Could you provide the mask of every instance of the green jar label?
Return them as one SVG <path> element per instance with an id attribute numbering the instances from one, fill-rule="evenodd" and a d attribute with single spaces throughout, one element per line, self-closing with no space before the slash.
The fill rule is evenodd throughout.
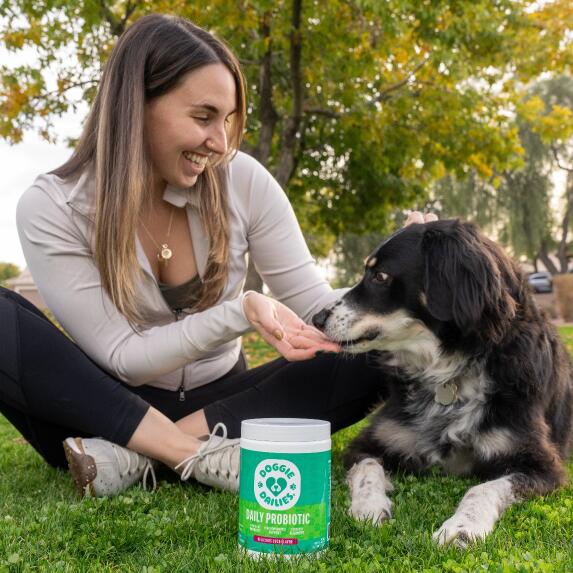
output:
<path id="1" fill-rule="evenodd" d="M 241 448 L 241 461 L 239 521 L 239 544 L 246 549 L 262 553 L 275 553 L 294 554 L 321 551 L 328 546 L 330 515 L 330 470 L 331 458 L 330 451 L 314 453 L 274 453 L 253 451 Z"/>

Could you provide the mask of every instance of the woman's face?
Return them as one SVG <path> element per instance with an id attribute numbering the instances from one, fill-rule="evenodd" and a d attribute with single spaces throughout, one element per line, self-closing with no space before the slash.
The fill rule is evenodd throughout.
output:
<path id="1" fill-rule="evenodd" d="M 208 159 L 213 160 L 227 151 L 227 129 L 230 116 L 236 111 L 236 90 L 233 75 L 223 64 L 209 64 L 187 74 L 176 88 L 146 104 L 145 113 L 145 134 L 147 147 L 154 173 L 154 182 L 161 193 L 167 183 L 180 188 L 192 187 L 204 169 Z"/>

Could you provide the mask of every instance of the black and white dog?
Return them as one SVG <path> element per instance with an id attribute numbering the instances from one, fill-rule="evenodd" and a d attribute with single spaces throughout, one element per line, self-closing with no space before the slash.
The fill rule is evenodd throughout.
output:
<path id="1" fill-rule="evenodd" d="M 350 353 L 380 351 L 382 369 L 390 375 L 390 394 L 369 424 L 349 446 L 345 456 L 351 495 L 350 515 L 380 523 L 390 517 L 392 504 L 386 494 L 393 488 L 384 471 L 421 472 L 435 464 L 454 475 L 475 475 L 485 481 L 466 492 L 454 515 L 433 534 L 440 546 L 452 542 L 460 546 L 487 536 L 506 507 L 529 496 L 547 493 L 565 484 L 567 473 L 564 463 L 573 446 L 573 371 L 571 361 L 555 330 L 536 306 L 519 269 L 495 243 L 485 237 L 471 224 L 452 219 L 407 226 L 382 243 L 367 260 L 363 279 L 337 302 L 316 314 L 313 323 Z"/>

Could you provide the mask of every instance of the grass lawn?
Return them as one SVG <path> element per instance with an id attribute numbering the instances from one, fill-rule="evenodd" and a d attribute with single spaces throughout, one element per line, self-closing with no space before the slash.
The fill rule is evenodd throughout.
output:
<path id="1" fill-rule="evenodd" d="M 440 476 L 437 472 L 430 478 L 421 479 L 408 476 L 394 476 L 394 517 L 380 528 L 354 521 L 346 515 L 348 500 L 340 458 L 344 446 L 358 428 L 349 428 L 333 437 L 333 462 L 331 547 L 320 560 L 305 559 L 289 562 L 254 562 L 240 555 L 236 545 L 238 500 L 234 494 L 216 492 L 195 483 L 180 484 L 163 471 L 159 489 L 152 494 L 136 487 L 115 498 L 78 500 L 67 473 L 49 468 L 0 415 L 0 572 L 41 571 L 132 571 L 146 573 L 183 571 L 206 572 L 339 571 L 343 572 L 400 571 L 433 572 L 573 572 L 573 486 L 554 494 L 510 508 L 487 541 L 466 551 L 436 548 L 430 536 L 454 511 L 463 493 L 477 481 Z M 252 334 L 245 344 L 251 367 L 271 357 L 273 353 Z M 561 333 L 573 353 L 573 327 L 563 327 Z M 568 466 L 573 477 L 573 463 Z"/>

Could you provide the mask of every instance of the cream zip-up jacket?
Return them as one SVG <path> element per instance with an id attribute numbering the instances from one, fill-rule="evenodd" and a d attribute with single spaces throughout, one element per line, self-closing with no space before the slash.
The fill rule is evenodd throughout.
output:
<path id="1" fill-rule="evenodd" d="M 102 368 L 132 386 L 148 385 L 170 390 L 188 390 L 214 380 L 228 372 L 238 359 L 241 345 L 240 336 L 251 329 L 244 313 L 242 289 L 246 275 L 248 252 L 274 296 L 306 321 L 326 304 L 337 298 L 344 291 L 333 291 L 319 271 L 309 252 L 289 201 L 279 185 L 264 167 L 250 156 L 239 152 L 228 165 L 228 186 L 230 217 L 230 259 L 228 283 L 217 305 L 192 315 L 186 309 L 177 317 L 164 301 L 138 237 L 136 241 L 137 257 L 143 272 L 138 286 L 147 323 L 139 333 L 135 332 L 103 291 L 99 273 L 94 261 L 95 179 L 89 170 L 74 182 L 65 181 L 52 174 L 40 175 L 20 199 L 17 209 L 17 223 L 21 243 L 29 269 L 44 300 L 57 319 L 78 345 Z M 197 193 L 193 189 L 183 190 L 168 185 L 162 198 L 178 207 L 185 207 L 199 276 L 203 277 L 206 266 L 209 242 L 200 222 Z"/>

